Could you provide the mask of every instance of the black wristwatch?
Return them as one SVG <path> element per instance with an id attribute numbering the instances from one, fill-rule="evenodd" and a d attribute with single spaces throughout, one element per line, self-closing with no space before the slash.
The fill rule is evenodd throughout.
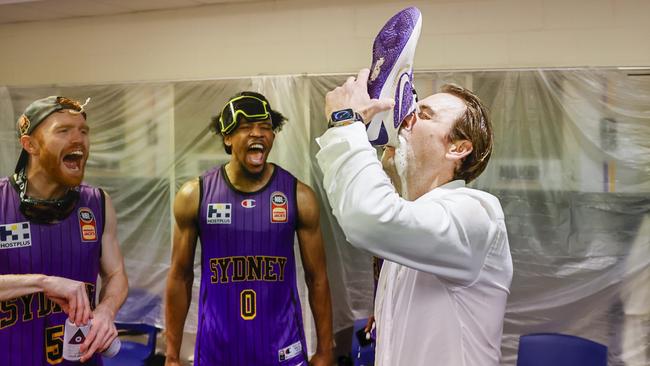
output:
<path id="1" fill-rule="evenodd" d="M 331 113 L 328 123 L 328 128 L 334 127 L 338 127 L 347 125 L 351 124 L 355 122 L 363 122 L 362 117 L 351 109 L 347 107 L 347 109 L 338 110 Z"/>

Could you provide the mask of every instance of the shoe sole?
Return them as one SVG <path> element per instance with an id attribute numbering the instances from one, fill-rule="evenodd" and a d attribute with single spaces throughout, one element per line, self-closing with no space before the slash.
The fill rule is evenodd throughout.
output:
<path id="1" fill-rule="evenodd" d="M 388 20 L 376 37 L 373 46 L 373 56 L 368 84 L 368 93 L 372 99 L 390 98 L 395 100 L 395 107 L 391 110 L 377 114 L 367 126 L 367 132 L 371 144 L 378 146 L 388 145 L 397 146 L 397 132 L 404 118 L 415 109 L 415 98 L 413 94 L 413 62 L 418 39 L 420 35 L 422 22 L 420 11 L 414 7 L 410 7 L 401 11 Z"/>

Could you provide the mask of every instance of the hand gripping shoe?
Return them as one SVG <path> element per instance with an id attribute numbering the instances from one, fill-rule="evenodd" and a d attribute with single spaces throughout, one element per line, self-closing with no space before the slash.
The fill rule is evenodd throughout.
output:
<path id="1" fill-rule="evenodd" d="M 406 116 L 416 110 L 416 103 L 413 85 L 413 62 L 417 43 L 420 34 L 422 22 L 420 11 L 415 7 L 409 7 L 401 11 L 388 20 L 376 37 L 373 46 L 373 54 L 368 85 L 368 92 L 371 98 L 375 99 L 386 98 L 392 98 L 396 101 L 393 110 L 378 113 L 367 126 L 367 134 L 372 145 L 379 146 L 388 145 L 397 146 L 398 141 L 397 136 L 399 127 Z"/>

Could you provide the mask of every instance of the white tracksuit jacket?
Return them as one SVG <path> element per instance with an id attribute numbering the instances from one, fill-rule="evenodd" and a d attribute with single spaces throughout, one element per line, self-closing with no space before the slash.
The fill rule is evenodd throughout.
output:
<path id="1" fill-rule="evenodd" d="M 399 197 L 377 158 L 376 151 L 368 142 L 364 127 L 361 123 L 331 128 L 317 140 L 321 148 L 316 158 L 324 174 L 324 186 L 334 214 L 350 243 L 385 259 L 380 276 L 375 304 L 377 327 L 377 343 L 376 366 L 487 366 L 499 364 L 501 340 L 505 307 L 513 270 L 503 212 L 498 199 L 489 193 L 465 187 L 464 181 L 453 181 L 434 189 L 414 201 L 408 201 Z"/>

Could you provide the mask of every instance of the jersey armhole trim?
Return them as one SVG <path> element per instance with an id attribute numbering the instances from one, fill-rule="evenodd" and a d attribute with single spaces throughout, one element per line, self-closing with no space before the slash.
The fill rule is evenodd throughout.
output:
<path id="1" fill-rule="evenodd" d="M 199 181 L 199 201 L 197 207 L 197 218 L 195 221 L 195 223 L 198 235 L 197 236 L 200 241 L 201 231 L 201 227 L 200 223 L 201 217 L 201 212 L 203 200 L 204 192 L 204 179 L 203 175 L 202 175 L 198 177 Z"/>
<path id="2" fill-rule="evenodd" d="M 100 194 L 100 205 L 101 209 L 102 225 L 102 236 L 103 236 L 105 228 L 106 214 L 105 193 L 103 189 L 102 188 L 98 188 L 98 190 Z M 101 258 L 102 254 L 102 246 L 100 243 L 99 257 Z"/>

